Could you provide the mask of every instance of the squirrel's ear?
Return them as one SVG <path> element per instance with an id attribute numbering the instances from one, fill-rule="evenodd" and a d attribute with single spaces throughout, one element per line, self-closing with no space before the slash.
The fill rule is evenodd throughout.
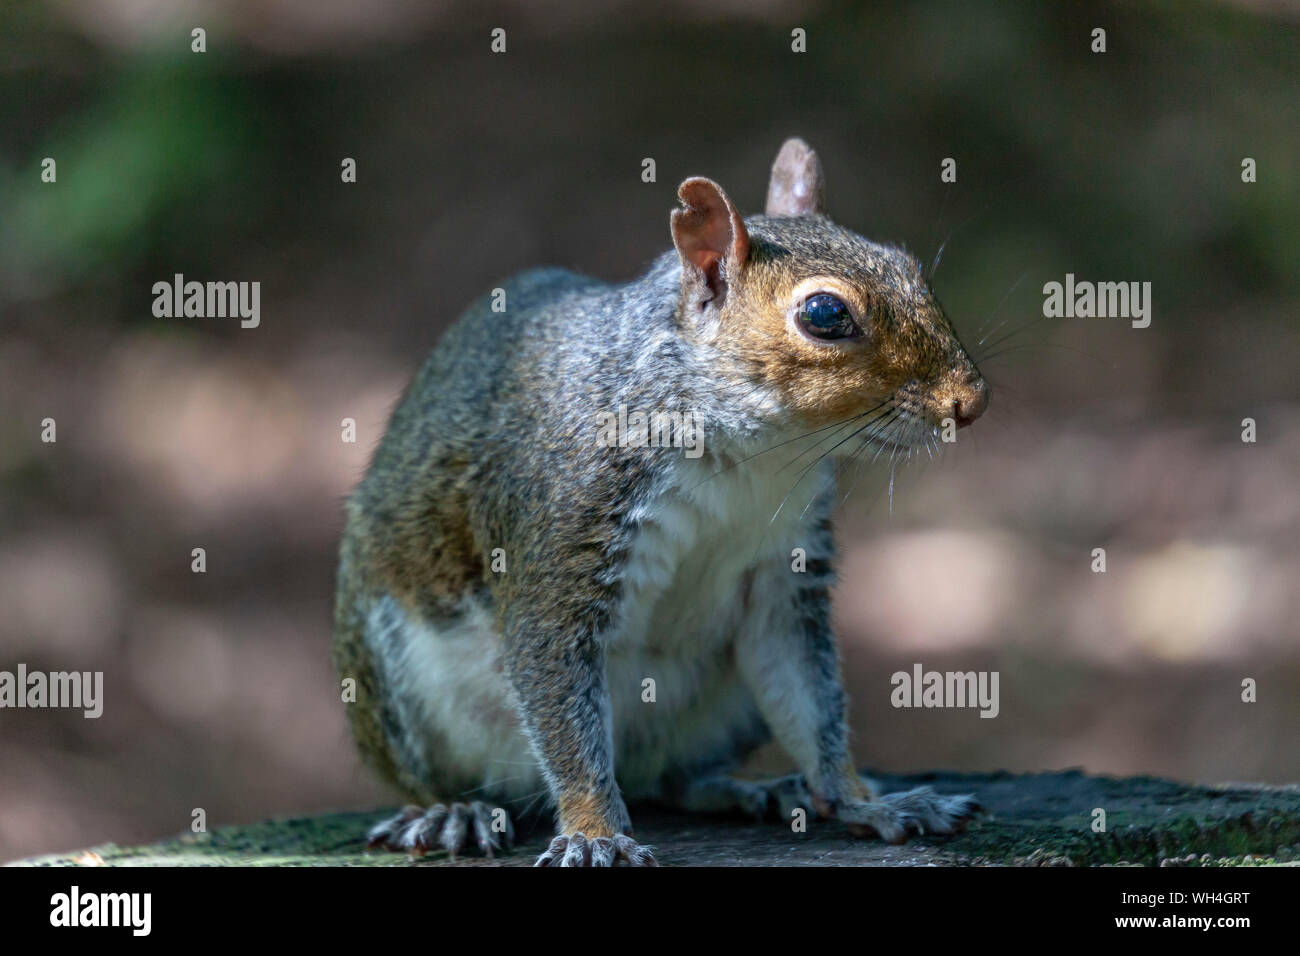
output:
<path id="1" fill-rule="evenodd" d="M 741 217 L 720 186 L 706 178 L 693 176 L 679 185 L 678 196 L 686 208 L 673 211 L 671 218 L 671 233 L 682 263 L 683 291 L 697 308 L 720 305 L 725 297 L 729 283 L 735 279 L 749 254 L 749 237 Z"/>
<path id="2" fill-rule="evenodd" d="M 824 180 L 820 162 L 815 152 L 800 138 L 790 138 L 782 146 L 773 165 L 765 209 L 766 215 L 788 217 L 824 213 Z"/>

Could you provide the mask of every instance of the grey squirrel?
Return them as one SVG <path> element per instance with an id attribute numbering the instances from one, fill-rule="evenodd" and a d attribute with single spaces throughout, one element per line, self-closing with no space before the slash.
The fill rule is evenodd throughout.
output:
<path id="1" fill-rule="evenodd" d="M 347 508 L 338 575 L 334 656 L 341 675 L 356 679 L 357 700 L 347 708 L 354 734 L 367 761 L 416 803 L 372 830 L 371 845 L 407 850 L 494 851 L 512 840 L 510 813 L 545 795 L 557 813 L 556 834 L 537 865 L 654 865 L 656 851 L 635 841 L 624 796 L 706 813 L 744 812 L 785 818 L 798 806 L 894 843 L 920 832 L 956 833 L 980 810 L 972 796 L 940 796 L 928 787 L 879 797 L 852 764 L 837 648 L 830 627 L 836 462 L 872 448 L 920 446 L 947 420 L 967 426 L 985 410 L 989 392 L 912 256 L 836 225 L 824 213 L 821 162 L 800 139 L 781 148 L 772 170 L 765 215 L 743 218 L 718 184 L 696 176 L 682 182 L 670 224 L 674 247 L 631 283 L 611 284 L 556 269 L 528 271 L 504 285 L 505 312 L 481 299 L 447 332 L 408 389 Z M 799 773 L 771 782 L 739 780 L 727 773 L 772 736 L 789 753 Z M 654 414 L 696 427 L 695 438 L 653 446 L 638 424 Z M 616 413 L 639 432 L 611 442 L 607 426 Z M 806 568 L 793 568 L 793 550 L 804 549 Z M 786 467 L 800 451 L 807 467 Z"/>

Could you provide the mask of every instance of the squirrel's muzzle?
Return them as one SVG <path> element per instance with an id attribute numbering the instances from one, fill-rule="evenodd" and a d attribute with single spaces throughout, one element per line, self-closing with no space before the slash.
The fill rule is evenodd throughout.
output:
<path id="1" fill-rule="evenodd" d="M 984 413 L 988 406 L 990 391 L 986 381 L 977 376 L 954 388 L 950 398 L 950 413 L 958 428 L 969 426 Z"/>

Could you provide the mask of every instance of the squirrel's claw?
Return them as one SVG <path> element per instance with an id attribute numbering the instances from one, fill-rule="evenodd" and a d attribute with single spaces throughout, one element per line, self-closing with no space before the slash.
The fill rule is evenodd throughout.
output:
<path id="1" fill-rule="evenodd" d="M 417 806 L 409 805 L 396 815 L 386 819 L 371 827 L 367 834 L 367 850 L 379 847 L 387 847 L 408 824 L 423 814 L 424 810 Z"/>
<path id="2" fill-rule="evenodd" d="M 492 858 L 495 851 L 513 845 L 514 831 L 512 822 L 506 813 L 504 831 L 494 826 L 494 809 L 480 801 L 469 803 L 437 804 L 427 810 L 417 807 L 406 807 L 398 814 L 374 826 L 368 833 L 367 847 L 406 852 L 417 858 L 432 850 L 445 850 L 454 862 L 458 854 L 475 848 L 488 858 Z"/>
<path id="3" fill-rule="evenodd" d="M 556 836 L 536 861 L 535 867 L 610 867 L 621 861 L 631 866 L 659 866 L 654 857 L 654 847 L 641 845 L 625 834 L 588 839 L 581 832 L 570 835 Z"/>
<path id="4" fill-rule="evenodd" d="M 974 818 L 982 812 L 982 807 L 972 795 L 946 796 L 936 793 L 931 787 L 923 786 L 910 790 L 883 795 L 879 800 L 843 804 L 836 808 L 835 817 L 847 824 L 854 835 L 864 836 L 874 834 L 889 843 L 903 843 L 912 835 L 951 835 L 963 832 Z"/>

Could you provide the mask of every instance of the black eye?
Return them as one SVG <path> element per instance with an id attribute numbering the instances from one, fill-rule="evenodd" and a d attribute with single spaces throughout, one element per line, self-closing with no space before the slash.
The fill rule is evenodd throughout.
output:
<path id="1" fill-rule="evenodd" d="M 857 336 L 861 334 L 847 305 L 836 296 L 826 293 L 818 293 L 806 299 L 800 309 L 798 317 L 803 328 L 814 337 L 822 339 L 837 339 Z"/>

